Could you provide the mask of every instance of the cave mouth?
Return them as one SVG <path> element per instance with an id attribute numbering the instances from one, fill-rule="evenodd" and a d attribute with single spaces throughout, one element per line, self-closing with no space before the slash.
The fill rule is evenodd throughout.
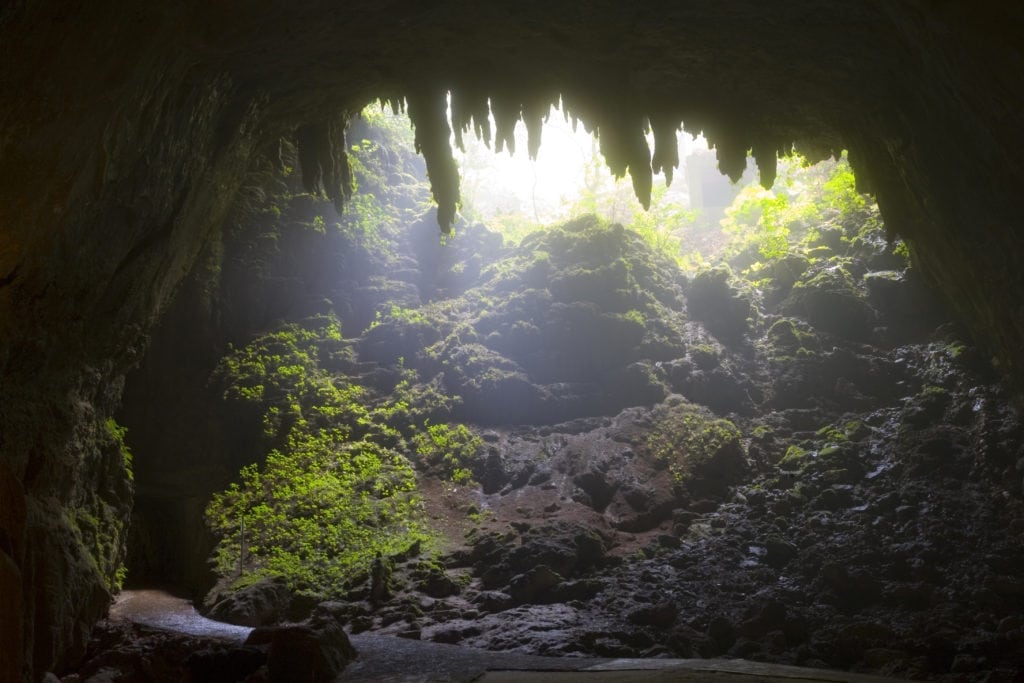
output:
<path id="1" fill-rule="evenodd" d="M 347 150 L 359 190 L 340 215 L 329 198 L 303 188 L 297 144 L 282 142 L 279 156 L 254 169 L 218 243 L 211 246 L 169 310 L 139 370 L 127 379 L 121 415 L 134 455 L 137 500 L 129 551 L 129 584 L 169 580 L 191 591 L 204 614 L 246 627 L 329 617 L 351 634 L 378 634 L 554 656 L 743 658 L 785 664 L 927 678 L 956 669 L 986 675 L 1015 668 L 1017 547 L 1001 532 L 1023 517 L 1019 491 L 1006 489 L 1022 429 L 984 356 L 911 267 L 904 247 L 887 239 L 877 206 L 860 192 L 844 159 L 813 167 L 782 162 L 774 191 L 753 182 L 720 190 L 717 170 L 699 153 L 683 159 L 688 199 L 707 198 L 703 219 L 690 205 L 656 204 L 624 225 L 581 209 L 602 206 L 598 187 L 574 215 L 533 231 L 492 229 L 486 222 L 458 221 L 453 236 L 439 241 L 426 170 L 405 123 L 370 113 L 352 123 Z M 684 240 L 716 233 L 710 247 Z"/>

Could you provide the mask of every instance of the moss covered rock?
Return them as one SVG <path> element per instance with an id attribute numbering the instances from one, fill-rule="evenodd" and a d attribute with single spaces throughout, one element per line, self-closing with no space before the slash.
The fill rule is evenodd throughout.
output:
<path id="1" fill-rule="evenodd" d="M 802 317 L 818 330 L 853 340 L 863 341 L 870 338 L 874 327 L 875 312 L 868 302 L 864 290 L 850 270 L 849 263 L 837 258 L 832 258 L 815 265 L 806 272 L 793 286 L 789 296 L 781 307 L 785 312 Z"/>
<path id="2" fill-rule="evenodd" d="M 691 316 L 705 323 L 709 330 L 724 341 L 732 343 L 742 339 L 750 330 L 750 319 L 754 313 L 749 295 L 743 292 L 734 285 L 732 274 L 727 266 L 720 266 L 700 273 L 693 279 L 686 293 L 687 307 Z"/>

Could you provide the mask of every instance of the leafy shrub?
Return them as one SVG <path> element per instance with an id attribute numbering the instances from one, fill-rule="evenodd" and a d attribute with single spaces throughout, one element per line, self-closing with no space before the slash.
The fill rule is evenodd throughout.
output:
<path id="1" fill-rule="evenodd" d="M 254 464 L 241 469 L 241 482 L 214 496 L 206 511 L 209 527 L 219 539 L 212 560 L 218 575 L 235 578 L 237 588 L 267 577 L 282 577 L 292 589 L 302 588 L 326 595 L 340 595 L 347 580 L 367 570 L 376 554 L 394 554 L 430 537 L 422 521 L 421 504 L 415 493 L 416 477 L 408 461 L 397 452 L 366 440 L 350 441 L 339 431 L 323 430 L 314 434 L 295 435 L 283 451 L 272 450 L 262 467 Z"/>
<path id="2" fill-rule="evenodd" d="M 264 463 L 248 465 L 240 471 L 240 481 L 214 496 L 207 509 L 207 522 L 218 540 L 213 559 L 215 571 L 240 587 L 266 577 L 282 577 L 290 586 L 335 595 L 347 580 L 367 568 L 377 553 L 393 554 L 429 536 L 415 492 L 417 482 L 410 462 L 402 454 L 405 438 L 416 432 L 415 425 L 450 412 L 452 401 L 441 392 L 439 383 L 419 384 L 415 370 L 405 369 L 387 398 L 375 398 L 371 391 L 328 369 L 341 344 L 340 328 L 334 318 L 323 317 L 286 325 L 227 355 L 217 369 L 216 378 L 223 384 L 225 400 L 260 409 L 268 452 Z M 438 448 L 449 442 L 457 453 L 469 444 L 462 431 L 453 430 L 446 443 L 443 432 L 437 431 Z"/>
<path id="3" fill-rule="evenodd" d="M 853 171 L 844 155 L 839 160 L 810 165 L 800 155 L 781 161 L 779 179 L 769 191 L 754 183 L 742 189 L 721 222 L 724 230 L 731 238 L 726 252 L 732 255 L 754 250 L 760 257 L 770 260 L 781 258 L 793 249 L 815 240 L 817 226 L 826 221 L 836 221 L 842 224 L 868 209 L 868 198 L 857 190 Z"/>
<path id="4" fill-rule="evenodd" d="M 127 428 L 118 424 L 113 418 L 108 418 L 105 423 L 105 429 L 121 455 L 126 475 L 129 481 L 134 481 L 133 462 L 133 455 L 126 441 Z"/>
<path id="5" fill-rule="evenodd" d="M 427 424 L 424 431 L 417 432 L 411 440 L 418 456 L 425 465 L 439 467 L 456 483 L 466 482 L 472 479 L 471 469 L 477 455 L 483 444 L 482 440 L 463 424 Z"/>

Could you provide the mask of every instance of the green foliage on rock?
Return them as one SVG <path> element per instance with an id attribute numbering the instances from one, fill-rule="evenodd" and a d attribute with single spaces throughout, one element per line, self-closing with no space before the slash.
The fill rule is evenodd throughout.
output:
<path id="1" fill-rule="evenodd" d="M 423 521 L 412 466 L 399 452 L 367 440 L 350 441 L 341 430 L 324 430 L 314 433 L 299 433 L 290 438 L 285 449 L 271 451 L 263 465 L 249 465 L 240 472 L 241 482 L 214 496 L 206 512 L 210 527 L 219 540 L 212 559 L 218 575 L 235 578 L 235 589 L 267 577 L 282 577 L 292 589 L 310 590 L 323 595 L 340 595 L 347 581 L 367 570 L 376 554 L 396 554 L 416 542 L 430 539 L 430 534 Z"/>
<path id="2" fill-rule="evenodd" d="M 418 432 L 412 436 L 412 443 L 417 455 L 425 465 L 441 468 L 444 474 L 456 483 L 463 483 L 472 480 L 472 467 L 477 456 L 483 445 L 483 441 L 467 427 L 462 424 L 426 424 L 426 429 Z"/>
<path id="3" fill-rule="evenodd" d="M 249 407 L 260 413 L 267 452 L 264 462 L 243 467 L 239 481 L 212 498 L 206 518 L 218 541 L 213 560 L 216 572 L 240 587 L 266 577 L 282 577 L 291 587 L 336 595 L 347 581 L 367 568 L 377 553 L 393 554 L 430 537 L 416 491 L 415 471 L 405 453 L 407 440 L 432 444 L 436 452 L 449 447 L 461 467 L 471 458 L 474 443 L 463 425 L 431 425 L 428 420 L 446 418 L 453 402 L 436 382 L 419 382 L 416 371 L 402 366 L 386 391 L 365 386 L 344 373 L 353 366 L 351 351 L 342 338 L 340 324 L 331 316 L 317 316 L 298 323 L 287 323 L 225 356 L 214 374 L 227 402 Z"/>
<path id="4" fill-rule="evenodd" d="M 107 433 L 117 449 L 120 453 L 126 475 L 129 481 L 134 481 L 133 462 L 133 455 L 126 441 L 127 428 L 120 425 L 112 418 L 108 418 L 105 423 L 105 428 Z"/>
<path id="5" fill-rule="evenodd" d="M 701 469 L 716 460 L 735 460 L 742 457 L 740 446 L 740 431 L 731 421 L 714 417 L 698 406 L 682 401 L 666 403 L 656 414 L 653 426 L 647 438 L 646 447 L 657 458 L 667 463 L 677 482 L 685 483 Z"/>
<path id="6" fill-rule="evenodd" d="M 770 352 L 770 358 L 775 361 L 788 360 L 795 358 L 804 358 L 816 354 L 820 349 L 820 343 L 816 335 L 808 329 L 804 323 L 792 318 L 781 318 L 773 323 L 767 332 L 766 338 Z"/>

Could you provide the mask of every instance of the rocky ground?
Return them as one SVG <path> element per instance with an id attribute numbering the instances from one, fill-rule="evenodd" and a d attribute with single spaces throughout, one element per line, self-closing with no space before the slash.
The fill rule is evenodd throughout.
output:
<path id="1" fill-rule="evenodd" d="M 548 654 L 617 656 L 734 657 L 916 677 L 1012 679 L 1024 666 L 1021 475 L 1022 428 L 981 355 L 943 315 L 907 270 L 870 270 L 886 263 L 885 247 L 836 241 L 830 254 L 791 279 L 775 278 L 760 292 L 745 291 L 718 270 L 679 286 L 690 314 L 704 312 L 700 327 L 680 315 L 673 282 L 656 281 L 640 268 L 627 269 L 641 291 L 653 294 L 640 343 L 609 350 L 625 334 L 610 324 L 557 360 L 541 360 L 504 341 L 522 321 L 510 316 L 497 324 L 491 347 L 505 348 L 531 379 L 551 371 L 550 381 L 510 406 L 503 389 L 477 395 L 468 416 L 478 423 L 506 411 L 523 411 L 529 419 L 592 412 L 579 403 L 602 403 L 613 410 L 550 425 L 484 429 L 488 456 L 474 469 L 481 488 L 451 493 L 438 517 L 474 513 L 465 546 L 443 555 L 444 574 L 413 557 L 396 567 L 391 600 L 377 607 L 358 602 L 337 606 L 354 632 L 368 630 L 492 649 Z M 586 310 L 576 297 L 592 299 L 602 315 L 639 305 L 605 282 L 616 279 L 614 260 L 604 278 L 583 272 L 577 289 L 561 263 L 546 283 L 554 301 L 532 319 L 541 329 L 559 318 L 558 286 L 571 290 L 564 305 Z M 592 393 L 565 385 L 599 367 L 607 368 Z M 546 236 L 542 248 L 557 262 L 557 237 Z M 563 257 L 578 265 L 581 248 L 577 242 Z"/>
<path id="2" fill-rule="evenodd" d="M 216 617 L 252 624 L 316 614 L 343 624 L 349 633 L 373 633 L 536 655 L 620 657 L 726 657 L 926 679 L 1010 681 L 1024 671 L 1024 508 L 1020 470 L 1024 465 L 1024 428 L 985 358 L 878 233 L 855 225 L 826 225 L 809 253 L 779 258 L 739 278 L 724 265 L 689 279 L 628 231 L 587 218 L 536 234 L 511 251 L 481 225 L 468 229 L 444 249 L 428 238 L 423 224 L 410 232 L 399 267 L 368 276 L 338 307 L 345 329 L 369 329 L 351 343 L 350 376 L 383 396 L 394 385 L 397 366 L 458 399 L 446 417 L 471 426 L 484 442 L 468 482 L 422 462 L 418 475 L 428 514 L 443 538 L 437 553 L 416 548 L 389 558 L 339 599 L 316 604 L 294 599 L 280 583 L 263 582 L 212 607 Z"/>

